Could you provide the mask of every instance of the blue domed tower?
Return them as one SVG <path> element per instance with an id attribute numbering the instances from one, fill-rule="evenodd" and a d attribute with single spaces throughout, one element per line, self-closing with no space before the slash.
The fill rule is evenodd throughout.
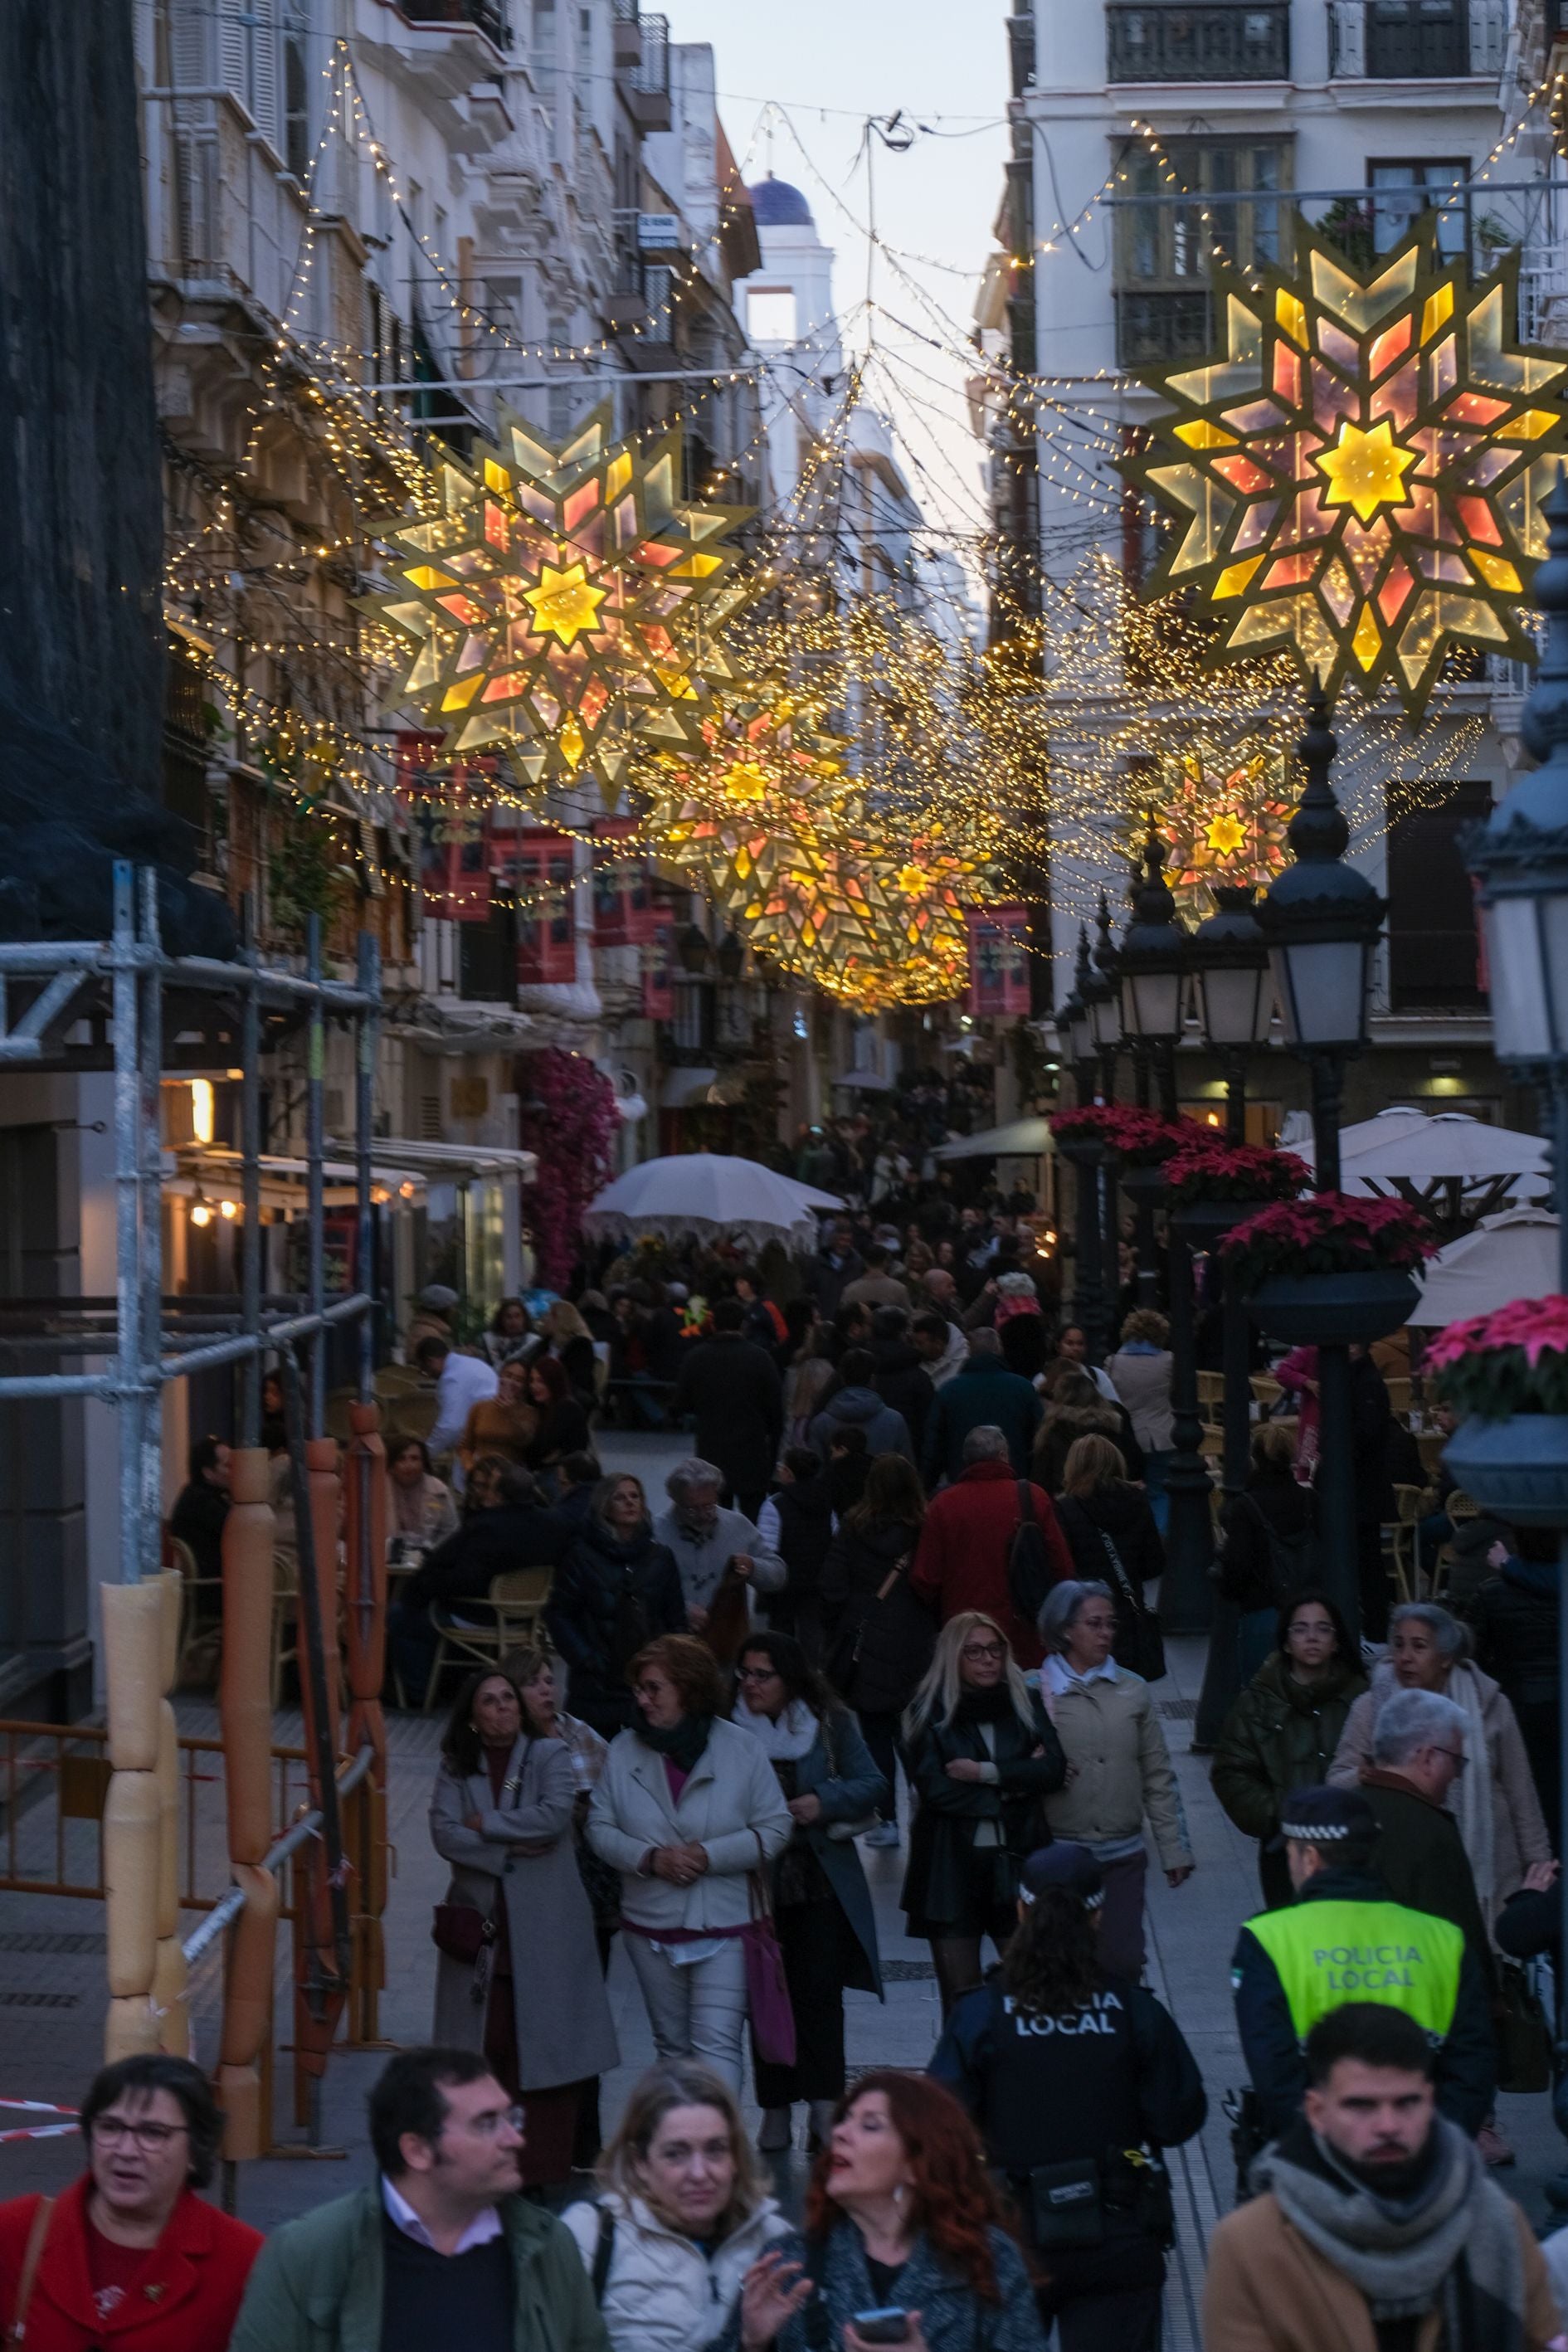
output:
<path id="1" fill-rule="evenodd" d="M 752 346 L 766 358 L 789 357 L 791 372 L 763 380 L 763 409 L 773 496 L 786 499 L 798 478 L 804 459 L 800 425 L 825 430 L 842 392 L 844 363 L 834 312 L 832 283 L 833 250 L 821 242 L 809 202 L 798 187 L 770 173 L 748 189 L 763 257 L 761 269 L 736 284 L 735 299 Z"/>

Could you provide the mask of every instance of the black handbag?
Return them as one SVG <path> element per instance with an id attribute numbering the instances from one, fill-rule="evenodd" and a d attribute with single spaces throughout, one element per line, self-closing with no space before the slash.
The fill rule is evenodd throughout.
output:
<path id="1" fill-rule="evenodd" d="M 1104 1528 L 1096 1528 L 1111 1571 L 1112 1584 L 1120 1598 L 1119 1617 L 1122 1618 L 1111 1652 L 1117 1665 L 1150 1683 L 1164 1677 L 1167 1671 L 1159 1614 L 1147 1607 L 1123 1564 L 1114 1541 Z"/>

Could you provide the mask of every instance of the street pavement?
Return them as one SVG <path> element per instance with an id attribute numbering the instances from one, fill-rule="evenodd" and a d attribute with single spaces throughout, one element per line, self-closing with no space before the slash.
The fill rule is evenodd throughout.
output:
<path id="1" fill-rule="evenodd" d="M 1233 1830 L 1208 1790 L 1206 1760 L 1190 1754 L 1192 1723 L 1202 1678 L 1204 1643 L 1178 1638 L 1166 1643 L 1171 1670 L 1156 1692 L 1187 1815 L 1197 1872 L 1175 1891 L 1151 1870 L 1150 1980 L 1182 2025 L 1208 2084 L 1211 2116 L 1202 2136 L 1174 2158 L 1179 2231 L 1167 2294 L 1166 2346 L 1173 2352 L 1196 2347 L 1205 2245 L 1215 2221 L 1233 2202 L 1234 2168 L 1221 2100 L 1243 2082 L 1227 1976 L 1237 1926 L 1258 1906 L 1253 1847 Z M 103 2002 L 103 1917 L 97 1903 L 0 1893 L 0 2097 L 75 2102 L 99 2055 Z M 388 1830 L 396 1855 L 386 1923 L 388 1983 L 381 2003 L 381 2032 L 394 2043 L 416 2042 L 428 2034 L 435 1974 L 428 1923 L 447 1877 L 428 1842 L 425 1817 L 437 1763 L 440 1716 L 392 1717 Z M 864 1850 L 888 1980 L 884 2003 L 857 1992 L 847 1995 L 849 2067 L 922 2067 L 938 2038 L 940 2015 L 928 1948 L 907 1937 L 898 1903 L 905 1853 Z M 384 2053 L 339 2049 L 333 2054 L 321 2105 L 321 2154 L 268 2158 L 242 2169 L 237 2210 L 258 2227 L 269 2228 L 371 2177 L 363 2103 Z M 1565 2157 L 1542 2097 L 1500 2099 L 1501 2124 L 1520 2154 L 1517 2167 L 1497 2176 L 1542 2227 L 1549 2219 L 1542 2188 Z M 622 2063 L 604 2082 L 602 2113 L 607 2129 L 653 2051 L 645 2015 L 625 1957 L 617 1948 L 608 1981 Z M 0 2198 L 64 2185 L 79 2168 L 74 2139 L 0 2144 Z M 600 1444 L 606 1468 L 637 1471 L 658 1508 L 665 1472 L 685 1449 L 679 1440 L 606 1431 Z M 215 2062 L 219 1988 L 216 1955 L 199 1967 L 191 1999 L 196 2053 L 205 2064 Z M 220 1788 L 206 1788 L 198 1843 L 204 1881 L 216 1894 L 223 1883 Z M 780 2193 L 793 2204 L 805 2178 L 802 2109 L 795 2154 L 776 2166 Z M 196 1734 L 216 1729 L 216 1710 L 199 1699 L 181 1699 L 182 1728 Z M 292 2140 L 287 2056 L 279 2055 L 276 2134 Z M 287 1948 L 279 1939 L 278 2033 L 288 2037 Z M 282 1716 L 279 1738 L 298 1741 L 298 1717 Z M 40 1808 L 37 1842 L 53 1841 Z M 0 2112 L 0 2127 L 27 2119 Z"/>

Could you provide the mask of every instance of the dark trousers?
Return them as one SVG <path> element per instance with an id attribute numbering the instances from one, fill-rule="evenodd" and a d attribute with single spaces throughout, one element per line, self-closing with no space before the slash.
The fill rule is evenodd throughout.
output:
<path id="1" fill-rule="evenodd" d="M 1163 2260 L 1156 2242 L 1141 2231 L 1121 2225 L 1113 2214 L 1108 2217 L 1105 2242 L 1096 2249 L 1052 2252 L 1042 2259 L 1049 2276 L 1036 2292 L 1043 2326 L 1047 2333 L 1054 2319 L 1058 2326 L 1061 2352 L 1161 2352 Z"/>
<path id="2" fill-rule="evenodd" d="M 879 1820 L 896 1821 L 897 1772 L 900 1755 L 900 1717 L 897 1713 L 857 1710 L 858 1722 L 873 1760 L 887 1783 L 888 1797 L 878 1808 Z"/>
<path id="3" fill-rule="evenodd" d="M 762 1506 L 767 1496 L 766 1485 L 753 1488 L 732 1487 L 727 1480 L 721 1496 L 724 1507 L 736 1508 L 755 1527 Z"/>
<path id="4" fill-rule="evenodd" d="M 407 1706 L 418 1709 L 424 1703 L 440 1638 L 426 1607 L 412 1607 L 394 1600 L 387 1609 L 387 1634 L 392 1662 L 397 1673 Z"/>
<path id="5" fill-rule="evenodd" d="M 846 2086 L 845 2036 L 843 2001 L 848 1927 L 837 1900 L 831 1898 L 778 1908 L 773 1916 L 795 2024 L 796 2057 L 794 2067 L 763 2061 L 752 2047 L 757 2104 L 763 2108 L 783 2107 L 800 2101 L 837 2100 Z"/>

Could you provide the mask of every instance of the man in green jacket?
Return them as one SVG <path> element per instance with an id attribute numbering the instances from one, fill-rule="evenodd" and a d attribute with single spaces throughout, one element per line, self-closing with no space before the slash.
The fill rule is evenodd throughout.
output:
<path id="1" fill-rule="evenodd" d="M 413 2048 L 393 2057 L 370 2095 L 368 2127 L 380 2174 L 377 2182 L 287 2225 L 269 2240 L 251 2273 L 229 2352 L 427 2352 L 436 2345 L 461 2345 L 464 2352 L 608 2352 L 605 2332 L 575 2243 L 559 2221 L 520 2194 L 521 2117 L 479 2053 Z"/>

